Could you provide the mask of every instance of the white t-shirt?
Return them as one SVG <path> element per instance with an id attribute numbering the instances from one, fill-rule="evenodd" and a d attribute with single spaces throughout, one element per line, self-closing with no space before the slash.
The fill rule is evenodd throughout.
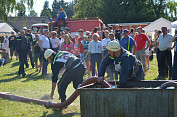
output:
<path id="1" fill-rule="evenodd" d="M 163 34 L 159 35 L 159 47 L 160 51 L 164 51 L 171 47 L 172 45 L 173 36 L 170 34 L 166 34 L 163 38 Z"/>
<path id="2" fill-rule="evenodd" d="M 50 43 L 48 37 L 47 37 L 44 35 L 42 35 L 39 40 L 42 40 L 42 42 L 41 46 L 44 48 L 50 48 Z"/>
<path id="3" fill-rule="evenodd" d="M 54 39 L 50 38 L 50 43 L 51 41 L 52 48 L 58 48 L 59 45 L 60 47 L 60 40 L 57 38 Z"/>
<path id="4" fill-rule="evenodd" d="M 102 41 L 102 46 L 106 46 L 107 48 L 108 43 L 111 41 L 108 37 L 108 39 L 104 38 Z"/>
<path id="5" fill-rule="evenodd" d="M 3 42 L 6 49 L 9 48 L 9 39 L 7 38 L 5 38 Z"/>

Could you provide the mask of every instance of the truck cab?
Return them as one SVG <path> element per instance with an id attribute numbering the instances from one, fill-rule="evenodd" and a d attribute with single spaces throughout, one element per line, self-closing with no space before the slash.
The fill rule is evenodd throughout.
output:
<path id="1" fill-rule="evenodd" d="M 44 32 L 47 28 L 48 30 L 48 24 L 42 23 L 37 23 L 39 24 L 34 24 L 31 26 L 31 30 L 32 34 L 39 34 L 44 35 Z"/>

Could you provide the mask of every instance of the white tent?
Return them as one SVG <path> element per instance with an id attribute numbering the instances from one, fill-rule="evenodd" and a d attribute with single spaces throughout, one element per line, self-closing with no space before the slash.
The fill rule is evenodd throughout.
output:
<path id="1" fill-rule="evenodd" d="M 144 27 L 144 30 L 147 32 L 154 32 L 154 29 L 161 30 L 161 27 L 166 27 L 171 30 L 174 26 L 173 26 L 171 22 L 161 17 L 161 18 L 158 19 L 148 25 L 149 26 Z"/>
<path id="2" fill-rule="evenodd" d="M 0 34 L 10 34 L 11 31 L 14 31 L 15 32 L 11 26 L 10 26 L 6 23 L 0 23 Z"/>
<path id="3" fill-rule="evenodd" d="M 174 28 L 177 28 L 177 20 L 172 23 L 172 24 Z"/>

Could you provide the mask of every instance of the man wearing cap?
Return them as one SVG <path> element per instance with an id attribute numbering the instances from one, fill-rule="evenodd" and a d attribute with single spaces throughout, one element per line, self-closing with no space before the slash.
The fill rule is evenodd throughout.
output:
<path id="1" fill-rule="evenodd" d="M 128 35 L 128 31 L 126 28 L 123 32 L 123 36 L 120 40 L 119 42 L 120 42 L 121 47 L 122 47 L 130 52 L 134 55 L 136 50 L 136 45 L 134 39 Z"/>
<path id="2" fill-rule="evenodd" d="M 52 50 L 51 49 L 47 49 L 44 54 L 45 59 L 46 59 L 51 63 L 52 75 L 52 88 L 50 96 L 53 100 L 54 91 L 56 86 L 56 84 L 58 80 L 58 75 L 60 71 L 62 68 L 66 69 L 59 81 L 58 84 L 58 92 L 62 103 L 63 102 L 66 100 L 66 92 L 67 86 L 71 83 L 69 82 L 73 81 L 73 86 L 76 90 L 78 86 L 78 85 L 82 83 L 83 82 L 83 78 L 85 71 L 85 67 L 79 59 L 74 55 L 66 51 L 60 51 L 57 53 L 56 53 Z"/>
<path id="3" fill-rule="evenodd" d="M 41 50 L 41 55 L 43 58 L 43 62 L 42 75 L 47 75 L 47 71 L 48 61 L 44 58 L 44 54 L 45 50 L 49 49 L 50 47 L 50 42 L 48 37 L 49 33 L 49 31 L 47 30 L 43 31 L 45 32 L 44 35 L 41 36 L 39 40 L 39 46 Z"/>
<path id="4" fill-rule="evenodd" d="M 107 47 L 107 48 L 109 52 L 106 56 L 102 61 L 100 67 L 100 71 L 98 77 L 98 82 L 102 82 L 104 80 L 104 76 L 106 68 L 106 66 L 107 66 L 112 63 L 115 65 L 115 70 L 120 72 L 119 83 L 119 87 L 122 88 L 126 87 L 126 84 L 128 80 L 133 80 L 137 81 L 144 80 L 144 72 L 140 61 L 136 59 L 134 55 L 133 55 L 128 51 L 120 47 L 120 46 L 119 42 L 115 41 L 110 41 Z"/>

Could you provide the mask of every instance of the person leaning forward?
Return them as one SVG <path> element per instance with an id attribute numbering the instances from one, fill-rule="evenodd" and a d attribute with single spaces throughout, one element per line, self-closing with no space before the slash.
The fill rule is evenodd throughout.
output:
<path id="1" fill-rule="evenodd" d="M 111 41 L 110 43 L 109 41 L 107 48 L 109 52 L 108 53 L 102 61 L 100 67 L 100 71 L 98 77 L 98 81 L 99 83 L 103 81 L 104 80 L 104 76 L 106 68 L 109 64 L 114 63 L 115 65 L 115 70 L 120 72 L 119 83 L 119 87 L 122 88 L 126 87 L 127 80 L 133 80 L 137 81 L 144 80 L 144 73 L 142 65 L 140 61 L 136 59 L 134 55 L 133 55 L 125 49 L 121 48 L 119 42 L 115 41 Z"/>
<path id="2" fill-rule="evenodd" d="M 71 83 L 69 82 L 73 81 L 73 86 L 76 90 L 78 86 L 78 85 L 82 83 L 83 81 L 83 77 L 85 73 L 85 68 L 84 63 L 83 65 L 80 59 L 79 59 L 74 55 L 73 54 L 66 51 L 60 51 L 57 53 L 56 53 L 52 50 L 51 49 L 47 49 L 44 54 L 44 57 L 51 63 L 52 75 L 52 90 L 50 96 L 51 99 L 53 99 L 54 92 L 56 85 L 56 84 L 58 80 L 58 75 L 61 69 L 66 69 L 59 81 L 58 83 L 58 87 L 59 99 L 61 99 L 61 102 L 64 102 L 66 99 L 66 92 L 67 86 Z"/>

